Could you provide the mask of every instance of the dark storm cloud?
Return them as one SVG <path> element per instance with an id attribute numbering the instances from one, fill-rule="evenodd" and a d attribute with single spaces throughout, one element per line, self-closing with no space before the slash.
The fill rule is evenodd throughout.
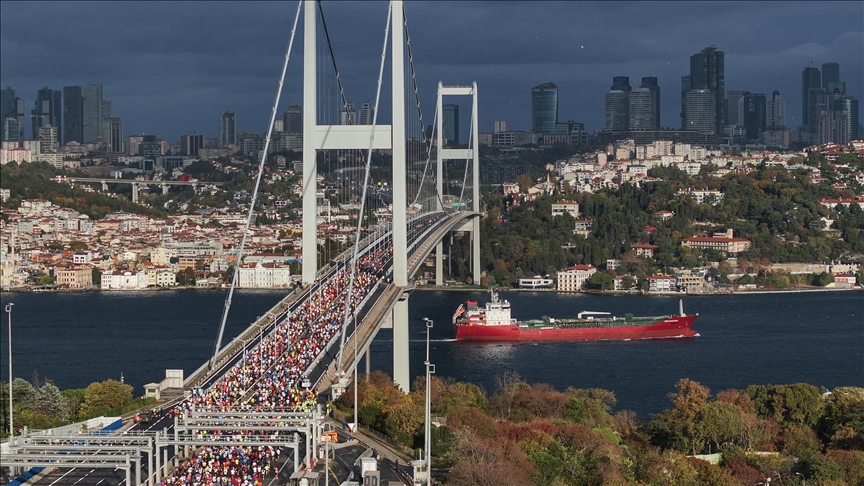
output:
<path id="1" fill-rule="evenodd" d="M 800 119 L 800 72 L 810 59 L 819 68 L 823 62 L 838 61 L 849 93 L 862 98 L 862 18 L 862 4 L 855 2 L 406 2 L 409 29 L 426 123 L 431 123 L 437 81 L 450 85 L 479 82 L 481 131 L 491 131 L 493 120 L 507 120 L 514 129 L 528 129 L 530 124 L 530 87 L 550 80 L 559 86 L 560 118 L 584 121 L 590 130 L 603 127 L 603 96 L 615 75 L 630 76 L 631 86 L 638 87 L 642 76 L 658 76 L 661 89 L 661 124 L 677 127 L 680 77 L 689 71 L 689 56 L 712 44 L 726 53 L 726 88 L 767 93 L 778 90 L 787 98 L 787 117 L 793 125 Z M 36 90 L 45 85 L 58 89 L 65 85 L 103 84 L 105 98 L 112 101 L 113 111 L 124 119 L 125 133 L 154 133 L 173 142 L 189 130 L 215 137 L 220 113 L 228 109 L 238 114 L 238 129 L 263 130 L 269 116 L 296 9 L 296 2 L 1 2 L 0 7 L 2 86 L 13 86 L 31 110 Z M 374 99 L 388 6 L 386 2 L 323 2 L 323 7 L 347 97 L 357 104 Z M 302 15 L 279 111 L 302 100 Z M 389 84 L 385 75 L 381 110 L 388 108 Z"/>

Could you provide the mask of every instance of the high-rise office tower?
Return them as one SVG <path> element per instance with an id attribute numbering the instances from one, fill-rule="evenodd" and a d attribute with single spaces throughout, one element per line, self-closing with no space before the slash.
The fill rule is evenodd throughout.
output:
<path id="1" fill-rule="evenodd" d="M 83 99 L 82 110 L 82 119 L 83 123 L 82 128 L 83 143 L 91 142 L 96 140 L 102 136 L 102 120 L 103 110 L 102 89 L 102 85 L 89 85 L 82 87 L 82 95 Z"/>
<path id="2" fill-rule="evenodd" d="M 819 69 L 812 67 L 805 67 L 802 73 L 802 125 L 808 128 L 812 132 L 817 120 L 811 120 L 810 116 L 813 111 L 810 102 L 810 90 L 821 88 L 820 74 Z"/>
<path id="3" fill-rule="evenodd" d="M 57 127 L 58 135 L 60 135 L 61 123 L 62 118 L 61 91 L 44 87 L 37 91 L 37 97 L 34 108 L 31 112 L 32 116 L 32 131 L 34 138 L 36 138 L 40 127 L 49 126 Z"/>
<path id="4" fill-rule="evenodd" d="M 604 95 L 605 115 L 605 128 L 611 130 L 627 130 L 629 126 L 629 120 L 630 116 L 628 98 L 631 88 L 629 84 L 629 77 L 625 76 L 617 76 L 613 78 L 613 83 L 608 92 Z"/>
<path id="5" fill-rule="evenodd" d="M 110 115 L 102 118 L 102 140 L 107 146 L 109 153 L 120 153 L 124 152 L 124 148 L 123 125 L 120 116 Z"/>
<path id="6" fill-rule="evenodd" d="M 498 120 L 494 122 L 494 133 L 497 133 L 504 132 L 508 131 L 508 125 L 507 121 L 499 120 Z"/>
<path id="7" fill-rule="evenodd" d="M 83 101 L 82 88 L 79 86 L 68 86 L 63 88 L 63 119 L 62 140 L 64 145 L 73 141 L 83 144 Z"/>
<path id="8" fill-rule="evenodd" d="M 11 114 L 14 110 L 14 101 L 16 97 L 15 89 L 11 87 L 7 87 L 7 88 L 0 91 L 0 118 L 5 118 Z"/>
<path id="9" fill-rule="evenodd" d="M 846 132 L 844 145 L 851 141 L 860 139 L 859 124 L 859 104 L 857 99 L 849 95 L 842 95 L 833 100 L 832 111 L 839 117 L 845 118 L 845 126 Z"/>
<path id="10" fill-rule="evenodd" d="M 714 91 L 709 89 L 691 89 L 685 93 L 685 126 L 681 128 L 688 130 L 693 130 L 708 134 L 714 134 L 716 129 L 716 97 Z"/>
<path id="11" fill-rule="evenodd" d="M 283 116 L 283 127 L 285 132 L 290 133 L 302 133 L 303 129 L 302 124 L 302 105 L 292 105 L 288 107 Z"/>
<path id="12" fill-rule="evenodd" d="M 785 107 L 786 109 L 785 99 L 780 95 L 779 91 L 774 90 L 771 99 L 768 103 L 767 122 L 768 127 L 775 128 L 780 128 L 785 127 Z"/>
<path id="13" fill-rule="evenodd" d="M 442 104 L 442 136 L 451 145 L 456 145 L 460 143 L 459 136 L 459 106 L 455 104 Z"/>
<path id="14" fill-rule="evenodd" d="M 746 91 L 740 90 L 731 90 L 727 92 L 726 105 L 727 105 L 726 116 L 726 125 L 734 125 L 743 126 L 743 120 L 740 115 L 739 110 L 739 102 Z"/>
<path id="15" fill-rule="evenodd" d="M 807 130 L 811 133 L 818 133 L 818 130 L 820 113 L 824 111 L 830 111 L 832 98 L 824 88 L 813 88 L 808 90 L 807 95 L 807 101 L 806 106 L 808 110 L 807 120 L 808 120 Z"/>
<path id="16" fill-rule="evenodd" d="M 660 128 L 660 90 L 656 77 L 643 77 L 642 82 L 640 87 L 634 91 L 629 92 L 628 96 L 629 122 L 629 129 L 650 129 L 652 130 Z"/>
<path id="17" fill-rule="evenodd" d="M 374 104 L 370 102 L 363 102 L 358 113 L 358 117 L 357 122 L 360 125 L 372 125 L 374 118 Z"/>
<path id="18" fill-rule="evenodd" d="M 2 124 L 2 141 L 11 141 L 18 142 L 19 146 L 24 141 L 25 135 L 25 129 L 24 100 L 16 96 L 14 88 L 8 87 L 0 93 L 0 124 Z"/>
<path id="19" fill-rule="evenodd" d="M 50 125 L 45 125 L 37 129 L 36 137 L 40 142 L 40 150 L 42 153 L 55 152 L 59 151 L 58 127 Z"/>
<path id="20" fill-rule="evenodd" d="M 713 111 L 712 115 L 715 121 L 713 133 L 723 133 L 724 117 L 722 106 L 725 100 L 725 69 L 724 52 L 718 50 L 713 45 L 705 48 L 699 53 L 693 55 L 690 59 L 690 90 L 711 90 L 714 95 Z M 704 113 L 692 116 L 686 115 L 686 122 L 704 118 Z M 707 107 L 702 102 L 699 106 Z M 685 111 L 689 108 L 685 105 Z M 705 93 L 700 93 L 700 97 Z"/>
<path id="21" fill-rule="evenodd" d="M 222 114 L 220 121 L 220 126 L 219 145 L 224 148 L 229 145 L 236 145 L 237 141 L 236 136 L 236 117 L 234 112 L 227 111 Z M 284 125 L 284 118 L 283 121 L 283 130 L 286 131 Z"/>
<path id="22" fill-rule="evenodd" d="M 180 141 L 180 151 L 182 156 L 197 156 L 201 148 L 203 148 L 204 142 L 204 136 L 191 131 L 190 134 L 182 135 Z"/>
<path id="23" fill-rule="evenodd" d="M 556 125 L 558 120 L 558 87 L 550 82 L 542 84 L 531 89 L 532 113 L 532 129 L 535 133 L 550 134 L 554 134 Z"/>
<path id="24" fill-rule="evenodd" d="M 739 102 L 739 111 L 740 115 L 743 119 L 743 126 L 746 132 L 746 138 L 749 140 L 755 140 L 761 137 L 766 125 L 766 96 L 762 93 L 755 93 L 745 92 Z"/>
<path id="25" fill-rule="evenodd" d="M 838 63 L 834 62 L 822 63 L 821 84 L 821 88 L 829 89 L 829 85 L 832 83 L 840 83 L 840 67 Z"/>
<path id="26" fill-rule="evenodd" d="M 680 93 L 681 95 L 681 107 L 680 112 L 681 124 L 682 128 L 686 128 L 686 113 L 685 98 L 686 92 L 690 90 L 691 83 L 690 80 L 690 75 L 686 75 L 681 77 Z"/>

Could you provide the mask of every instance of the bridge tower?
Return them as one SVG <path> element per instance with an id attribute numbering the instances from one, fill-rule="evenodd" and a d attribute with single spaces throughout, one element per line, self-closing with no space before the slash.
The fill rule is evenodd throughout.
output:
<path id="1" fill-rule="evenodd" d="M 476 81 L 470 86 L 444 86 L 439 80 L 437 102 L 437 185 L 436 190 L 439 195 L 443 194 L 443 165 L 445 160 L 471 160 L 472 166 L 472 211 L 480 213 L 479 175 L 478 122 L 479 117 L 478 110 L 477 87 Z M 471 96 L 472 100 L 471 130 L 469 147 L 465 149 L 443 149 L 443 96 L 455 96 Z M 480 275 L 480 218 L 472 218 L 469 228 L 462 228 L 469 230 L 472 235 L 472 273 L 475 285 L 479 283 Z M 436 285 L 441 286 L 443 282 L 443 242 L 438 242 L 435 249 Z M 443 210 L 441 197 L 437 201 L 438 210 Z"/>
<path id="2" fill-rule="evenodd" d="M 406 131 L 404 89 L 404 13 L 402 0 L 391 0 L 392 17 L 390 26 L 391 34 L 392 102 L 393 116 L 391 125 L 318 125 L 317 120 L 317 80 L 316 37 L 317 3 L 313 0 L 304 0 L 304 70 L 303 123 L 303 178 L 302 217 L 303 237 L 302 260 L 302 279 L 304 283 L 314 282 L 317 271 L 317 150 L 337 149 L 381 149 L 392 150 L 393 172 L 393 284 L 403 288 L 408 287 L 407 249 Z M 392 315 L 393 331 L 394 381 L 407 392 L 410 386 L 408 350 L 408 304 L 406 298 L 397 302 Z"/>

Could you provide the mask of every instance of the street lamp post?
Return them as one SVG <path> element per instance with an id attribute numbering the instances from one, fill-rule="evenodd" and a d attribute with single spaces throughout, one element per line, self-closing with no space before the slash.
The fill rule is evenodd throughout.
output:
<path id="1" fill-rule="evenodd" d="M 431 391 L 431 376 L 435 371 L 434 365 L 430 361 L 430 339 L 431 329 L 434 324 L 433 320 L 423 317 L 426 324 L 426 360 L 424 363 L 426 367 L 426 385 L 425 408 L 425 459 L 427 471 L 427 477 L 426 484 L 431 484 Z"/>
<path id="2" fill-rule="evenodd" d="M 9 364 L 9 419 L 10 443 L 11 445 L 14 436 L 13 415 L 13 390 L 12 383 L 13 379 L 12 364 L 12 341 L 11 318 L 12 307 L 15 303 L 8 303 L 5 308 L 8 318 L 8 342 Z"/>

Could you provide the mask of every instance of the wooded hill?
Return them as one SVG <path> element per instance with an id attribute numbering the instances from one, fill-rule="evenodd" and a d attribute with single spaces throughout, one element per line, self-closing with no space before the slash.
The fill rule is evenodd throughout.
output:
<path id="1" fill-rule="evenodd" d="M 505 197 L 499 192 L 488 192 L 483 199 L 489 211 L 481 224 L 481 265 L 488 275 L 482 285 L 513 285 L 519 277 L 551 274 L 572 264 L 590 264 L 603 269 L 607 259 L 620 259 L 623 267 L 617 272 L 644 276 L 677 268 L 692 268 L 726 260 L 728 256 L 714 250 L 697 250 L 681 246 L 681 239 L 694 236 L 710 236 L 713 232 L 732 229 L 735 235 L 752 241 L 751 248 L 739 256 L 740 271 L 786 262 L 827 263 L 864 254 L 864 212 L 856 205 L 832 210 L 820 203 L 821 198 L 853 197 L 853 191 L 812 182 L 808 170 L 788 171 L 783 167 L 762 164 L 748 173 L 715 177 L 708 175 L 711 167 L 692 177 L 675 168 L 654 168 L 648 174 L 662 180 L 639 187 L 626 183 L 614 190 L 602 190 L 595 193 L 569 193 L 561 191 L 526 202 L 523 195 Z M 588 238 L 573 234 L 574 220 L 569 214 L 551 217 L 551 204 L 560 200 L 571 200 L 580 203 L 580 219 L 594 220 Z M 465 280 L 471 275 L 467 265 L 471 242 L 467 233 L 464 238 L 455 240 L 452 249 L 454 278 Z M 713 206 L 707 203 L 697 204 L 691 196 L 678 193 L 689 188 L 719 190 L 723 195 L 722 201 Z M 637 257 L 630 247 L 634 243 L 646 243 L 658 246 L 653 259 Z M 660 210 L 673 211 L 674 217 L 664 221 L 655 215 Z M 835 221 L 830 229 L 825 228 L 821 217 L 829 217 Z M 722 274 L 734 273 L 737 269 L 721 265 Z M 864 165 L 859 159 L 854 168 Z"/>

